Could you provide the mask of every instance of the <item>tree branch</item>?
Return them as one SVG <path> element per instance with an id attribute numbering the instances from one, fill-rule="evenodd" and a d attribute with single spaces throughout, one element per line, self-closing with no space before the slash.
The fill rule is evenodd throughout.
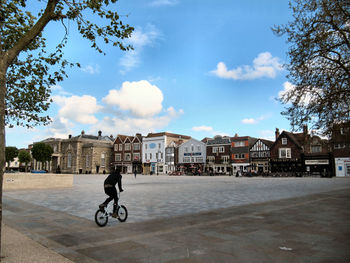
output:
<path id="1" fill-rule="evenodd" d="M 55 18 L 55 14 L 54 12 L 57 4 L 59 0 L 48 0 L 46 8 L 44 12 L 40 18 L 34 26 L 28 31 L 24 34 L 22 38 L 18 40 L 16 44 L 9 50 L 7 52 L 7 58 L 6 62 L 7 66 L 11 64 L 21 51 L 28 45 L 42 32 L 45 27 L 50 21 L 51 20 Z"/>

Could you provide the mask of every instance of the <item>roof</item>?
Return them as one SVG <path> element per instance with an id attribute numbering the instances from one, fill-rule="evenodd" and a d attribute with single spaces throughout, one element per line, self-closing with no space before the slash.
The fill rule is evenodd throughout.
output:
<path id="1" fill-rule="evenodd" d="M 177 134 L 166 132 L 161 132 L 159 133 L 149 133 L 146 137 L 146 138 L 155 137 L 165 136 L 178 138 L 187 139 L 191 139 L 191 136 L 189 136 Z"/>

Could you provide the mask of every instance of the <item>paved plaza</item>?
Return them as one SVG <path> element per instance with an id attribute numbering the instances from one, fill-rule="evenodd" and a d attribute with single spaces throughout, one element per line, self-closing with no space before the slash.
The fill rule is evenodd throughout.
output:
<path id="1" fill-rule="evenodd" d="M 207 176 L 157 176 L 137 175 L 136 179 L 131 175 L 123 175 L 123 185 L 124 191 L 121 197 L 121 202 L 127 206 L 129 213 L 128 222 L 138 222 L 148 220 L 195 213 L 217 209 L 250 204 L 295 197 L 327 191 L 348 188 L 350 187 L 350 180 L 346 178 L 251 178 L 220 176 L 211 177 Z M 74 175 L 74 188 L 60 189 L 32 190 L 5 192 L 4 196 L 10 197 L 55 210 L 92 220 L 98 205 L 104 201 L 106 197 L 103 188 L 103 182 L 106 177 L 105 175 Z"/>
<path id="2" fill-rule="evenodd" d="M 74 262 L 350 262 L 350 228 L 350 178 L 264 178 L 151 176 L 138 175 L 136 179 L 131 175 L 124 175 L 122 201 L 128 208 L 129 216 L 125 224 L 112 219 L 105 228 L 98 228 L 94 222 L 94 214 L 98 206 L 105 198 L 102 185 L 105 175 L 75 175 L 74 186 L 68 189 L 28 190 L 6 191 L 3 197 L 4 208 L 3 212 L 4 224 L 26 235 L 40 244 Z"/>

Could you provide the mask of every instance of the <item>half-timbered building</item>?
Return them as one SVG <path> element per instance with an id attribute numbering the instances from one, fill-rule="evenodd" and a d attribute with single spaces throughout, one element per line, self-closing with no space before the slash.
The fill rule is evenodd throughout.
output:
<path id="1" fill-rule="evenodd" d="M 251 164 L 252 170 L 256 171 L 259 174 L 265 173 L 269 173 L 270 171 L 270 147 L 272 146 L 273 142 L 268 140 L 262 139 L 257 139 L 256 141 L 250 149 L 250 154 Z"/>

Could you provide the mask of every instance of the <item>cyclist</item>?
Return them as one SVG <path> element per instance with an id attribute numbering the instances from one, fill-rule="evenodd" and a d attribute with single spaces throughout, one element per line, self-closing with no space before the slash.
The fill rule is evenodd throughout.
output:
<path id="1" fill-rule="evenodd" d="M 120 173 L 120 170 L 116 168 L 113 168 L 113 170 L 111 174 L 105 179 L 104 184 L 104 190 L 105 192 L 109 197 L 101 204 L 99 206 L 100 209 L 104 209 L 108 204 L 110 201 L 114 199 L 113 212 L 112 217 L 118 218 L 117 217 L 118 197 L 116 186 L 117 183 L 118 185 L 119 191 L 123 193 L 122 184 L 122 177 Z"/>

